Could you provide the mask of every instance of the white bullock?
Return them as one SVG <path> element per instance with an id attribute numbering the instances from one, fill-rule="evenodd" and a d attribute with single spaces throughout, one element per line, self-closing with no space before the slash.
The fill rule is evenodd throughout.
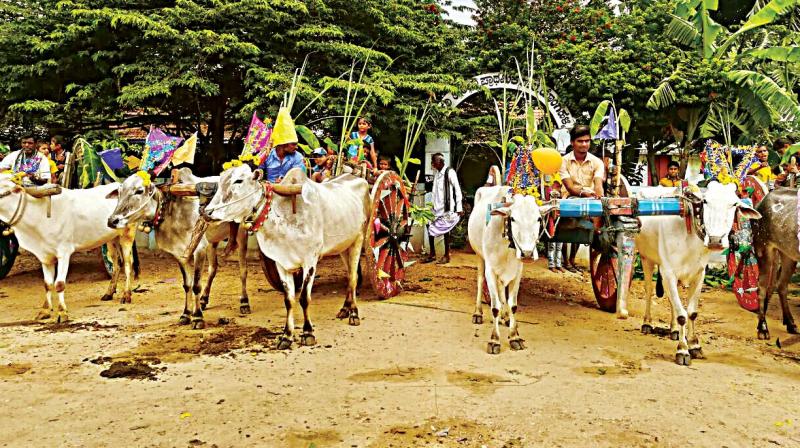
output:
<path id="1" fill-rule="evenodd" d="M 653 330 L 650 309 L 653 289 L 652 276 L 657 264 L 669 298 L 672 312 L 671 335 L 678 343 L 675 359 L 679 365 L 690 365 L 692 358 L 703 358 L 703 352 L 695 328 L 701 289 L 703 284 L 706 265 L 712 252 L 718 252 L 728 247 L 728 237 L 733 225 L 737 210 L 749 219 L 758 219 L 762 216 L 755 210 L 740 200 L 736 193 L 736 186 L 732 184 L 724 185 L 712 181 L 704 193 L 692 193 L 695 202 L 702 201 L 702 215 L 697 218 L 697 229 L 688 234 L 684 218 L 679 216 L 644 216 L 640 218 L 642 224 L 640 232 L 636 237 L 635 242 L 641 258 L 644 273 L 646 306 L 642 332 L 649 333 Z M 650 198 L 674 196 L 680 192 L 676 189 L 656 187 L 639 191 L 639 198 Z M 686 308 L 682 303 L 678 287 L 679 283 L 688 289 Z M 620 303 L 618 311 L 622 317 L 627 316 L 626 304 Z"/>
<path id="2" fill-rule="evenodd" d="M 345 264 L 348 276 L 348 289 L 344 304 L 337 317 L 342 318 L 349 317 L 350 325 L 359 325 L 356 292 L 359 260 L 363 244 L 370 205 L 369 186 L 365 180 L 349 175 L 343 175 L 320 184 L 310 181 L 300 169 L 290 170 L 280 184 L 266 184 L 261 181 L 262 172 L 243 165 L 223 172 L 217 192 L 204 211 L 211 220 L 242 222 L 252 217 L 258 222 L 260 217 L 263 225 L 255 230 L 261 253 L 274 261 L 284 290 L 287 313 L 285 328 L 278 345 L 278 349 L 288 349 L 293 342 L 294 326 L 292 311 L 297 290 L 301 292 L 299 301 L 304 313 L 303 331 L 300 341 L 303 346 L 316 344 L 308 309 L 317 263 L 322 256 L 340 254 Z M 296 285 L 292 273 L 302 270 L 302 285 Z"/>
<path id="3" fill-rule="evenodd" d="M 202 310 L 208 298 L 213 280 L 218 266 L 216 249 L 218 244 L 229 236 L 229 227 L 226 222 L 207 227 L 201 242 L 197 246 L 192 257 L 184 258 L 184 254 L 192 239 L 192 230 L 200 217 L 198 197 L 189 197 L 169 198 L 152 183 L 146 184 L 143 178 L 137 175 L 131 175 L 118 188 L 109 193 L 108 197 L 115 199 L 116 208 L 106 221 L 109 228 L 121 228 L 149 223 L 154 225 L 156 243 L 160 249 L 172 255 L 178 262 L 182 274 L 185 303 L 184 310 L 179 320 L 182 325 L 192 323 L 194 329 L 201 329 L 205 327 Z M 218 177 L 199 178 L 192 175 L 188 168 L 181 168 L 177 179 L 181 183 L 216 182 Z M 201 289 L 200 284 L 201 271 L 204 254 L 209 262 L 208 277 L 205 287 Z M 189 299 L 194 294 L 192 311 L 189 310 Z"/>
<path id="4" fill-rule="evenodd" d="M 496 354 L 500 352 L 500 315 L 506 305 L 509 311 L 509 345 L 514 350 L 525 349 L 524 341 L 519 334 L 515 314 L 517 307 L 517 297 L 523 270 L 523 257 L 538 258 L 536 247 L 540 230 L 541 212 L 534 197 L 518 195 L 508 198 L 510 186 L 494 186 L 477 189 L 473 210 L 468 223 L 468 235 L 470 244 L 478 256 L 476 308 L 473 317 L 473 323 L 479 324 L 483 322 L 482 307 L 482 292 L 485 278 L 491 300 L 491 307 L 493 318 L 493 329 L 487 347 L 488 354 Z"/>
<path id="5" fill-rule="evenodd" d="M 54 312 L 52 300 L 54 291 L 58 294 L 59 308 L 54 320 L 63 323 L 69 319 L 64 297 L 70 258 L 74 252 L 94 249 L 108 242 L 109 257 L 115 265 L 114 272 L 104 299 L 112 299 L 120 273 L 118 260 L 121 252 L 126 278 L 123 302 L 130 301 L 131 289 L 132 248 L 136 228 L 126 227 L 111 230 L 106 225 L 106 221 L 113 211 L 117 201 L 106 199 L 106 195 L 117 189 L 118 183 L 82 190 L 62 189 L 60 194 L 51 196 L 50 217 L 46 198 L 36 198 L 26 193 L 23 188 L 12 181 L 12 175 L 0 173 L 0 219 L 12 227 L 22 248 L 30 252 L 41 262 L 46 292 L 46 299 L 37 318 L 47 320 Z"/>

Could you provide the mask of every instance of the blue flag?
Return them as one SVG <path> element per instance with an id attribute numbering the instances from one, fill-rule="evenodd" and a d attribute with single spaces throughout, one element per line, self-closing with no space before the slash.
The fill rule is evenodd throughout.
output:
<path id="1" fill-rule="evenodd" d="M 616 118 L 615 112 L 613 106 L 609 111 L 607 124 L 592 138 L 597 139 L 614 140 L 618 139 L 617 127 Z"/>

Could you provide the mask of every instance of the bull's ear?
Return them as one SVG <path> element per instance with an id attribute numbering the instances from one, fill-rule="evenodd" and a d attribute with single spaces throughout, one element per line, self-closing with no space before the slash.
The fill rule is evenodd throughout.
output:
<path id="1" fill-rule="evenodd" d="M 756 210 L 751 207 L 745 203 L 740 201 L 738 204 L 739 213 L 747 219 L 761 219 L 762 215 Z"/>
<path id="2" fill-rule="evenodd" d="M 107 193 L 106 199 L 118 199 L 119 197 L 119 189 L 116 189 L 114 190 L 108 194 Z"/>
<path id="3" fill-rule="evenodd" d="M 253 179 L 257 181 L 260 181 L 263 177 L 263 170 L 259 169 L 257 169 L 253 171 Z"/>

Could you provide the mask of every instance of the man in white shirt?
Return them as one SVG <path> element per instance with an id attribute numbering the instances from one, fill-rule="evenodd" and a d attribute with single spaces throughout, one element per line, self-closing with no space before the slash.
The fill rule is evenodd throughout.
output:
<path id="1" fill-rule="evenodd" d="M 444 156 L 440 153 L 432 154 L 431 165 L 436 172 L 434 176 L 432 188 L 434 221 L 429 224 L 428 229 L 430 248 L 430 254 L 422 263 L 428 263 L 436 260 L 435 247 L 435 238 L 440 235 L 444 236 L 445 255 L 437 264 L 445 264 L 450 262 L 450 233 L 460 220 L 463 215 L 462 194 L 459 182 L 455 171 L 444 164 Z"/>
<path id="2" fill-rule="evenodd" d="M 21 149 L 10 153 L 0 161 L 0 172 L 9 170 L 15 173 L 26 173 L 24 183 L 41 185 L 50 181 L 50 167 L 48 159 L 36 151 L 34 143 L 35 143 L 33 135 L 25 135 L 21 140 Z"/>

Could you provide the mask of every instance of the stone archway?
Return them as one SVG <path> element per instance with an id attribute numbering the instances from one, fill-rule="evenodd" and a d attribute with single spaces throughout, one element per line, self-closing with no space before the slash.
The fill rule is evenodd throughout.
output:
<path id="1" fill-rule="evenodd" d="M 555 91 L 549 88 L 546 99 L 540 85 L 536 92 L 519 84 L 519 79 L 500 73 L 487 73 L 473 77 L 477 86 L 455 98 L 452 94 L 446 95 L 442 101 L 444 105 L 451 107 L 457 107 L 462 103 L 485 88 L 492 90 L 503 89 L 518 91 L 537 97 L 542 103 L 546 104 L 556 127 L 553 136 L 557 143 L 558 149 L 563 153 L 569 141 L 568 132 L 575 124 L 575 119 L 567 108 L 560 101 Z M 446 163 L 450 166 L 450 138 L 428 134 L 426 138 L 425 156 L 425 174 L 433 174 L 429 165 L 430 154 L 441 153 L 445 156 Z"/>

